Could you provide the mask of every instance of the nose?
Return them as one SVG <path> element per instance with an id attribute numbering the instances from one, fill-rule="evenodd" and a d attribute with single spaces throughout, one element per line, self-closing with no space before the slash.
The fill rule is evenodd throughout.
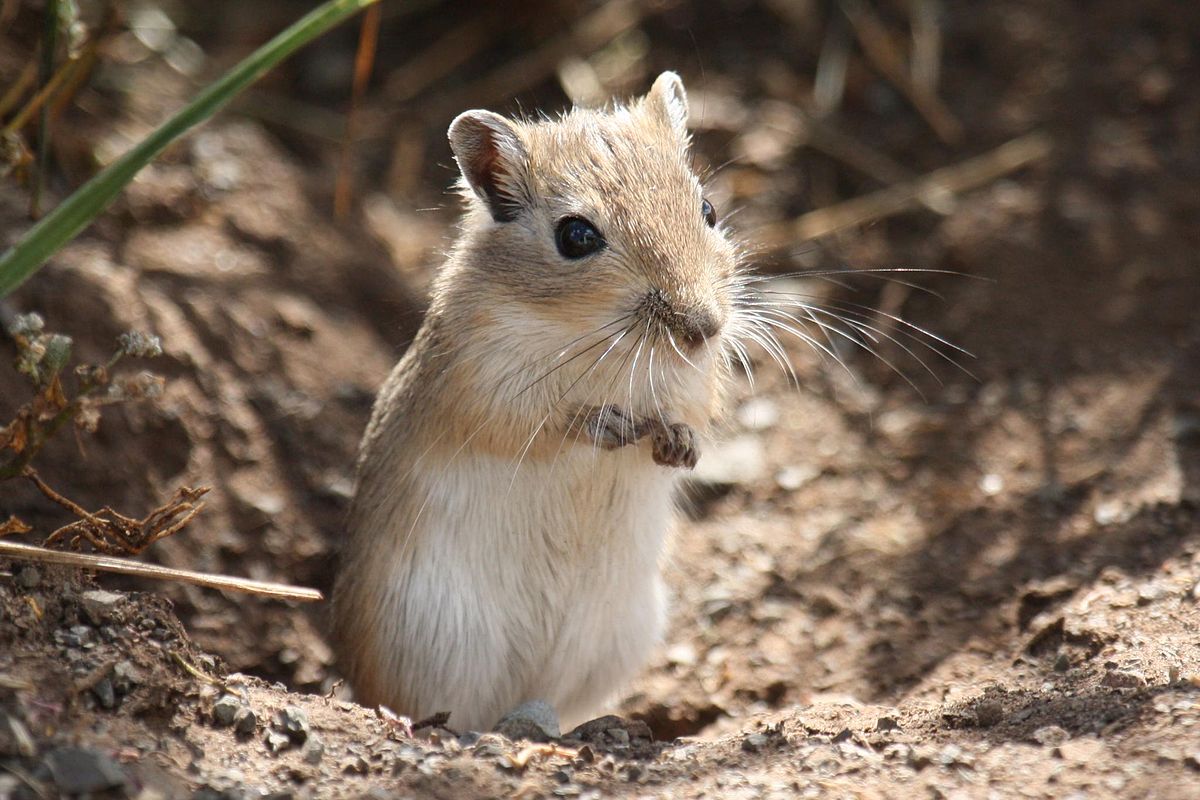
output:
<path id="1" fill-rule="evenodd" d="M 690 349 L 696 349 L 706 340 L 715 336 L 721 331 L 722 321 L 719 311 L 713 308 L 697 308 L 676 314 L 675 327 L 684 345 Z"/>

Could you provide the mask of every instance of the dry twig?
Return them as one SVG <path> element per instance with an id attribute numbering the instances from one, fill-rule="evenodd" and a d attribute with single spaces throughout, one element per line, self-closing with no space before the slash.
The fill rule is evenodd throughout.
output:
<path id="1" fill-rule="evenodd" d="M 793 220 L 767 229 L 759 238 L 769 248 L 787 247 L 892 215 L 921 204 L 924 198 L 948 197 L 989 183 L 1005 175 L 1048 156 L 1053 143 L 1046 133 L 1038 131 L 1016 138 L 987 153 L 950 166 L 944 167 L 912 180 L 896 184 L 876 192 L 812 211 Z"/>
<path id="2" fill-rule="evenodd" d="M 915 82 L 912 78 L 904 55 L 895 47 L 885 26 L 863 0 L 840 0 L 841 8 L 850 22 L 864 53 L 879 72 L 901 92 L 905 95 L 941 140 L 951 144 L 958 142 L 962 136 L 962 125 L 939 97 L 928 90 L 926 85 Z"/>
<path id="3" fill-rule="evenodd" d="M 129 575 L 160 580 L 173 580 L 220 590 L 232 591 L 284 600 L 319 601 L 324 599 L 322 593 L 314 589 L 228 576 L 211 574 L 147 564 L 109 556 L 57 551 L 31 545 L 0 540 L 0 556 L 19 559 Z"/>
<path id="4" fill-rule="evenodd" d="M 334 214 L 339 219 L 344 219 L 349 212 L 352 194 L 353 151 L 357 132 L 357 114 L 371 74 L 376 54 L 382 9 L 381 5 L 377 4 L 368 8 L 363 16 L 355 59 L 351 101 L 347 116 L 335 187 L 334 202 Z"/>
<path id="5" fill-rule="evenodd" d="M 32 468 L 26 468 L 24 475 L 49 499 L 78 516 L 79 520 L 59 528 L 47 537 L 44 544 L 50 546 L 62 543 L 68 536 L 67 547 L 77 551 L 82 541 L 87 540 L 99 553 L 137 555 L 156 542 L 180 531 L 205 507 L 199 499 L 209 491 L 210 487 L 179 487 L 168 502 L 156 508 L 140 520 L 125 516 L 107 506 L 94 513 L 90 512 L 58 493 L 42 480 Z"/>

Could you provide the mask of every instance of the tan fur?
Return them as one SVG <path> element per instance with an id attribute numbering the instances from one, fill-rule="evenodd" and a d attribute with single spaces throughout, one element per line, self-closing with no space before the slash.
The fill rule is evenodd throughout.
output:
<path id="1" fill-rule="evenodd" d="M 452 727 L 485 727 L 510 707 L 535 697 L 550 700 L 569 721 L 592 712 L 640 663 L 661 632 L 664 611 L 657 562 L 670 521 L 676 470 L 653 463 L 649 441 L 610 451 L 600 449 L 581 428 L 584 409 L 612 403 L 639 415 L 704 431 L 722 406 L 728 369 L 720 333 L 681 357 L 666 339 L 673 326 L 704 313 L 723 323 L 734 313 L 728 285 L 735 271 L 735 250 L 720 229 L 704 225 L 701 187 L 687 164 L 686 97 L 677 76 L 665 72 L 644 99 L 608 112 L 575 110 L 552 122 L 511 122 L 485 112 L 467 112 L 451 128 L 451 141 L 463 171 L 467 206 L 459 237 L 434 286 L 433 300 L 422 329 L 381 390 L 360 453 L 358 484 L 334 598 L 338 656 L 359 700 L 415 716 L 450 710 Z M 574 262 L 555 249 L 555 226 L 567 216 L 584 217 L 604 233 L 606 249 Z M 630 331 L 596 367 L 593 362 L 613 340 L 575 357 L 626 314 Z M 667 309 L 650 312 L 646 296 L 658 289 Z M 656 337 L 636 348 L 644 328 Z"/>

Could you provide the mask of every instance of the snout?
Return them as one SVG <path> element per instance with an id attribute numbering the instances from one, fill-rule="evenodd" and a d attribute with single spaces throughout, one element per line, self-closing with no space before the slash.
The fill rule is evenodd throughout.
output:
<path id="1" fill-rule="evenodd" d="M 682 345 L 691 350 L 698 348 L 707 340 L 719 334 L 723 324 L 723 320 L 719 310 L 713 307 L 700 307 L 677 311 L 672 325 Z"/>
<path id="2" fill-rule="evenodd" d="M 690 351 L 697 349 L 707 340 L 719 334 L 725 322 L 725 314 L 714 299 L 672 297 L 662 290 L 656 289 L 649 292 L 643 300 L 646 312 L 663 324 L 680 347 Z"/>

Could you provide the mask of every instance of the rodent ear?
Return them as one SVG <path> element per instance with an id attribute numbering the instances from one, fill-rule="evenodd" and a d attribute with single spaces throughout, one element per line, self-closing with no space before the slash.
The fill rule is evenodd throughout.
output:
<path id="1" fill-rule="evenodd" d="M 524 182 L 522 178 L 528 162 L 527 153 L 512 122 L 497 114 L 484 110 L 472 110 L 460 114 L 451 124 L 448 131 L 448 139 L 465 181 L 478 197 L 486 203 L 496 222 L 507 222 L 515 219 L 520 208 Z"/>
<path id="2" fill-rule="evenodd" d="M 659 75 L 645 98 L 646 105 L 664 118 L 671 128 L 682 138 L 687 137 L 687 124 L 689 112 L 687 97 L 681 78 L 674 71 L 666 71 Z"/>

